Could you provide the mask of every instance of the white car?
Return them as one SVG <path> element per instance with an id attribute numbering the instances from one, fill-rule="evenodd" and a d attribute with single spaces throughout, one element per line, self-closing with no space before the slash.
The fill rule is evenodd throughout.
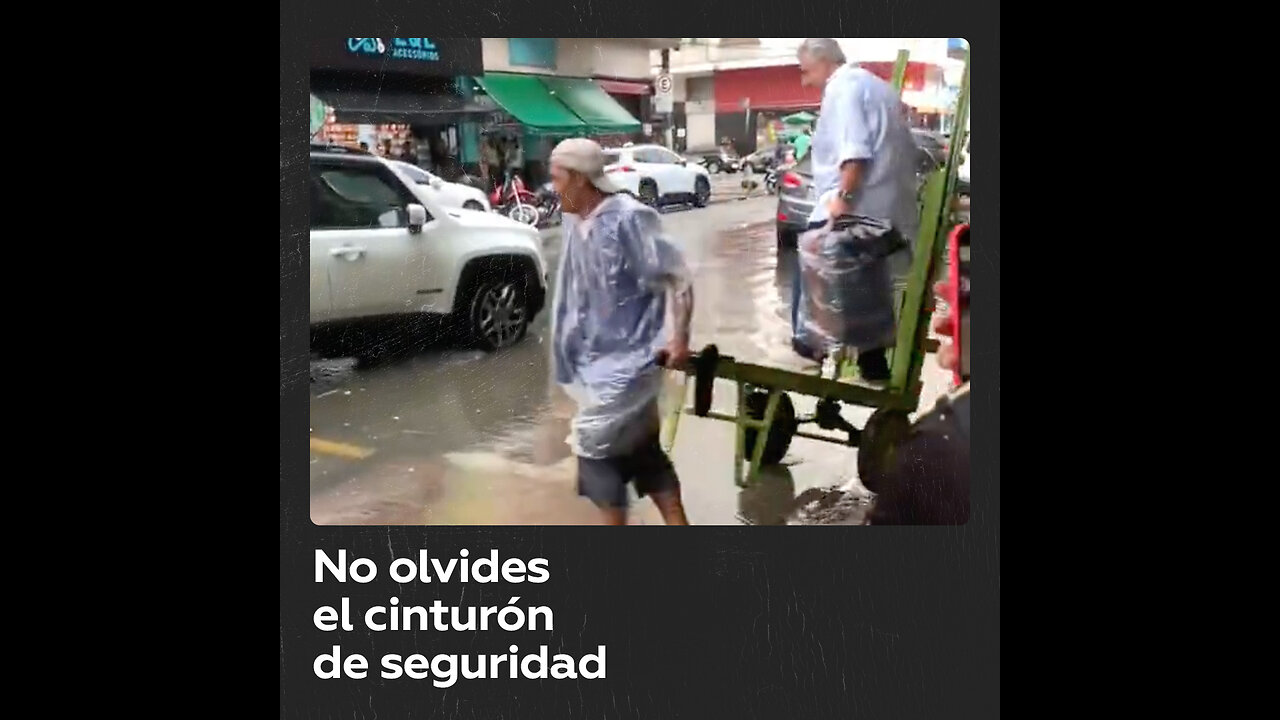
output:
<path id="1" fill-rule="evenodd" d="M 605 150 L 606 173 L 615 184 L 649 205 L 659 205 L 671 202 L 691 202 L 698 207 L 703 207 L 708 203 L 711 192 L 710 180 L 705 168 L 688 162 L 677 154 L 659 145 L 629 145 L 622 148 Z"/>
<path id="2" fill-rule="evenodd" d="M 454 208 L 462 208 L 486 212 L 491 209 L 488 197 L 480 189 L 464 184 L 448 182 L 423 169 L 409 163 L 392 160 L 391 164 L 409 178 L 415 185 L 416 190 L 435 194 L 442 205 Z"/>
<path id="3" fill-rule="evenodd" d="M 353 321 L 446 315 L 482 349 L 496 350 L 518 342 L 547 299 L 547 270 L 537 230 L 495 214 L 446 207 L 435 193 L 416 193 L 412 179 L 385 160 L 366 154 L 314 145 L 310 157 L 310 320 L 314 332 L 335 325 L 345 330 Z M 404 343 L 401 337 L 390 335 L 384 345 Z"/>

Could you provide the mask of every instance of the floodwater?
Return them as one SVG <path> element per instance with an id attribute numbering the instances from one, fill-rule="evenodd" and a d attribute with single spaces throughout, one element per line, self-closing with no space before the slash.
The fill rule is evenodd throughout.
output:
<path id="1" fill-rule="evenodd" d="M 493 355 L 455 348 L 448 340 L 434 341 L 376 367 L 359 367 L 350 359 L 315 360 L 312 364 L 311 425 L 311 514 L 317 524 L 527 524 L 597 524 L 595 506 L 575 493 L 575 461 L 565 443 L 572 407 L 550 383 L 548 312 L 542 312 L 520 345 Z M 791 367 L 796 361 L 789 348 L 789 265 L 779 271 L 773 224 L 774 198 L 762 197 L 667 213 L 663 223 L 679 241 L 695 277 L 695 308 L 692 330 L 694 349 L 714 342 L 722 353 L 761 364 Z M 671 456 L 681 479 L 686 513 L 693 524 L 857 524 L 865 513 L 867 494 L 856 480 L 856 449 L 797 437 L 781 466 L 766 468 L 753 486 L 742 490 L 733 483 L 734 424 L 684 415 Z M 947 375 L 929 360 L 921 408 L 928 408 L 946 387 Z M 661 524 L 660 517 L 647 499 L 632 502 L 632 524 Z M 731 413 L 736 403 L 733 383 L 717 382 L 714 409 Z M 557 230 L 543 233 L 548 264 L 555 268 L 561 241 Z M 870 409 L 846 408 L 844 417 L 861 427 Z M 793 395 L 797 413 L 811 412 L 814 400 Z"/>

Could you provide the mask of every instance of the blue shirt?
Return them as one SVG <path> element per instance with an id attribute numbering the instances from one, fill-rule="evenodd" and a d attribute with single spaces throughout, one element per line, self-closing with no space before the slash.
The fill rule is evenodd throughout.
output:
<path id="1" fill-rule="evenodd" d="M 818 200 L 810 219 L 812 225 L 828 220 L 827 202 L 840 191 L 840 166 L 848 160 L 866 160 L 867 164 L 850 212 L 887 222 L 897 229 L 909 244 L 914 244 L 919 222 L 916 194 L 915 162 L 916 150 L 899 98 L 892 85 L 865 70 L 846 64 L 836 70 L 826 84 L 811 148 L 814 185 Z"/>

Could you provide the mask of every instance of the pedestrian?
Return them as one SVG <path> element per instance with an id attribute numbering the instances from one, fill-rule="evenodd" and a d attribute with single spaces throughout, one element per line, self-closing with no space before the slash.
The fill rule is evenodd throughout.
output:
<path id="1" fill-rule="evenodd" d="M 692 279 L 679 250 L 664 236 L 660 215 L 614 185 L 604 171 L 606 161 L 602 148 L 591 139 L 575 138 L 560 142 L 550 154 L 551 178 L 564 212 L 564 242 L 553 301 L 552 349 L 555 380 L 578 405 L 569 441 L 578 460 L 578 493 L 596 503 L 607 525 L 626 525 L 629 484 L 654 502 L 667 525 L 687 525 L 676 471 L 659 444 L 660 417 L 658 399 L 663 383 L 663 367 L 681 368 L 689 357 L 689 327 L 693 305 Z M 674 326 L 664 328 L 669 311 Z"/>
<path id="2" fill-rule="evenodd" d="M 491 183 L 491 189 L 497 189 L 502 183 L 502 160 L 497 138 L 493 136 L 488 136 L 482 146 L 482 160 L 486 168 L 487 175 Z"/>
<path id="3" fill-rule="evenodd" d="M 513 139 L 509 145 L 506 159 L 508 172 L 513 176 L 524 174 L 524 155 L 519 139 Z"/>
<path id="4" fill-rule="evenodd" d="M 416 152 L 414 152 L 412 142 L 408 140 L 405 140 L 402 145 L 402 150 L 399 157 L 397 159 L 403 162 L 417 166 L 418 164 L 418 157 Z"/>
<path id="5" fill-rule="evenodd" d="M 808 127 L 804 127 L 792 142 L 795 150 L 795 158 L 797 162 L 803 159 L 810 149 L 812 138 L 812 130 Z"/>
<path id="6" fill-rule="evenodd" d="M 893 86 L 868 71 L 848 64 L 839 44 L 832 38 L 808 38 L 799 46 L 798 57 L 803 85 L 823 88 L 820 119 L 810 147 L 814 189 L 818 197 L 809 225 L 809 232 L 828 226 L 828 222 L 847 215 L 868 217 L 892 228 L 909 246 L 890 260 L 894 275 L 904 275 L 918 225 L 914 168 L 915 148 L 910 132 L 899 111 L 900 100 Z M 857 347 L 857 363 L 863 380 L 883 382 L 891 376 L 883 340 L 870 347 Z M 813 351 L 798 343 L 798 310 L 803 300 L 798 260 L 793 291 L 793 327 L 797 332 L 793 345 L 798 352 Z M 885 289 L 889 296 L 866 300 L 893 306 L 893 291 L 891 283 Z"/>

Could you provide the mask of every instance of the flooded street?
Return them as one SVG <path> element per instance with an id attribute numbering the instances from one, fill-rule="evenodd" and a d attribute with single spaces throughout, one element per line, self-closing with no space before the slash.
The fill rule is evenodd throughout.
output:
<path id="1" fill-rule="evenodd" d="M 441 341 L 375 367 L 358 367 L 352 359 L 318 359 L 311 362 L 311 515 L 316 524 L 597 524 L 598 510 L 575 492 L 576 464 L 564 442 L 571 412 L 549 381 L 549 310 L 542 311 L 522 344 L 491 356 Z M 695 306 L 691 347 L 717 343 L 721 353 L 762 364 L 787 366 L 794 362 L 789 345 L 790 272 L 786 260 L 779 271 L 774 228 L 775 197 L 761 196 L 747 200 L 716 203 L 702 209 L 676 209 L 665 213 L 664 224 L 682 249 L 695 276 Z M 856 500 L 865 494 L 855 480 L 856 449 L 795 437 L 782 466 L 766 468 L 759 483 L 744 491 L 733 484 L 734 426 L 729 422 L 683 416 L 672 456 L 682 482 L 685 507 L 692 524 L 782 524 L 801 505 L 800 522 L 857 522 L 865 506 Z M 929 357 L 921 408 L 926 410 L 947 386 L 948 378 Z M 554 272 L 562 245 L 558 228 L 542 232 L 547 262 Z M 716 387 L 715 410 L 731 413 L 736 403 L 734 384 L 721 382 Z M 661 524 L 656 511 L 647 500 L 632 504 L 632 524 Z M 844 416 L 860 427 L 871 410 L 846 407 Z M 812 412 L 814 399 L 792 396 L 798 413 Z M 850 492 L 831 496 L 822 489 L 845 485 Z"/>

